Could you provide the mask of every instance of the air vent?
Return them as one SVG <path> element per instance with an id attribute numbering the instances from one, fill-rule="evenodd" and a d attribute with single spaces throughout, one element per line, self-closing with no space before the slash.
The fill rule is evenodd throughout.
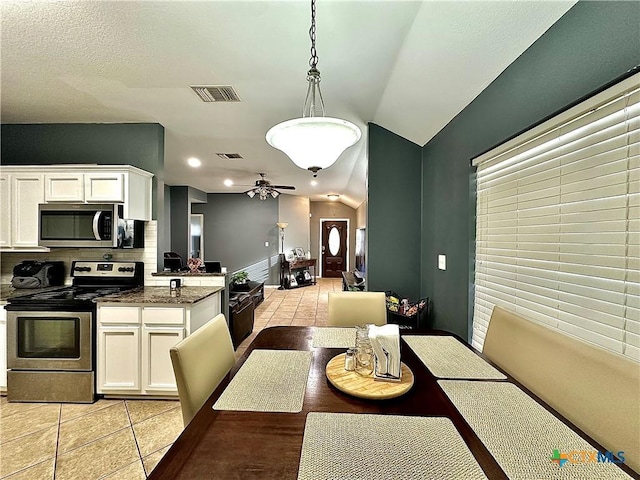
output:
<path id="1" fill-rule="evenodd" d="M 216 153 L 217 156 L 224 159 L 241 159 L 243 158 L 240 154 L 236 153 Z"/>
<path id="2" fill-rule="evenodd" d="M 191 88 L 200 98 L 204 102 L 239 102 L 241 101 L 238 95 L 232 86 L 191 86 Z"/>

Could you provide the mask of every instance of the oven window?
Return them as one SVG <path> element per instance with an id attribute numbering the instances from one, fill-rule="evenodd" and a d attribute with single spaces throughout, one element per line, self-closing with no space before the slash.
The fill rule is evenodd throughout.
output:
<path id="1" fill-rule="evenodd" d="M 65 317 L 18 317 L 17 321 L 18 333 L 18 358 L 80 358 L 80 319 Z"/>

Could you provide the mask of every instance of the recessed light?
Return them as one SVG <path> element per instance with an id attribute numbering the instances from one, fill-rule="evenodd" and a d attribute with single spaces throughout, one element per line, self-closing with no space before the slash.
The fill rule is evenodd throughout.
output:
<path id="1" fill-rule="evenodd" d="M 313 180 L 309 183 L 313 186 L 317 186 L 318 184 L 319 183 L 315 180 Z"/>
<path id="2" fill-rule="evenodd" d="M 330 199 L 328 200 L 334 201 L 338 200 L 340 197 L 340 195 L 336 194 L 330 194 L 326 196 Z"/>
<path id="3" fill-rule="evenodd" d="M 198 158 L 192 157 L 187 160 L 188 165 L 192 167 L 196 168 L 201 166 L 201 162 Z"/>
<path id="4" fill-rule="evenodd" d="M 230 179 L 225 179 L 224 181 L 224 185 L 228 187 L 229 187 L 233 185 L 233 181 Z"/>

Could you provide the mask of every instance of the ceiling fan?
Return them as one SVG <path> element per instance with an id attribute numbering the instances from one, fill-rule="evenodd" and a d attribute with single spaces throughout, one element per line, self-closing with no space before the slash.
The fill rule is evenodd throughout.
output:
<path id="1" fill-rule="evenodd" d="M 275 189 L 295 190 L 295 186 L 281 185 L 271 185 L 271 182 L 265 179 L 265 173 L 259 173 L 261 179 L 255 181 L 255 186 L 243 193 L 247 194 L 251 199 L 257 194 L 260 200 L 266 200 L 270 194 L 274 199 L 281 193 Z"/>

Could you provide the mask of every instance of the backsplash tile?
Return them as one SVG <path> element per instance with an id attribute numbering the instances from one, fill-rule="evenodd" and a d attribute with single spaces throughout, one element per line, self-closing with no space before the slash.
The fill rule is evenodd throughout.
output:
<path id="1" fill-rule="evenodd" d="M 145 284 L 152 279 L 151 273 L 157 272 L 157 220 L 145 222 L 145 248 L 141 249 L 73 248 L 53 248 L 48 252 L 0 252 L 0 283 L 5 284 L 11 283 L 14 266 L 23 260 L 56 261 L 64 261 L 66 272 L 65 284 L 71 284 L 70 269 L 72 260 L 104 260 L 103 255 L 111 253 L 113 261 L 142 261 L 145 265 Z"/>

